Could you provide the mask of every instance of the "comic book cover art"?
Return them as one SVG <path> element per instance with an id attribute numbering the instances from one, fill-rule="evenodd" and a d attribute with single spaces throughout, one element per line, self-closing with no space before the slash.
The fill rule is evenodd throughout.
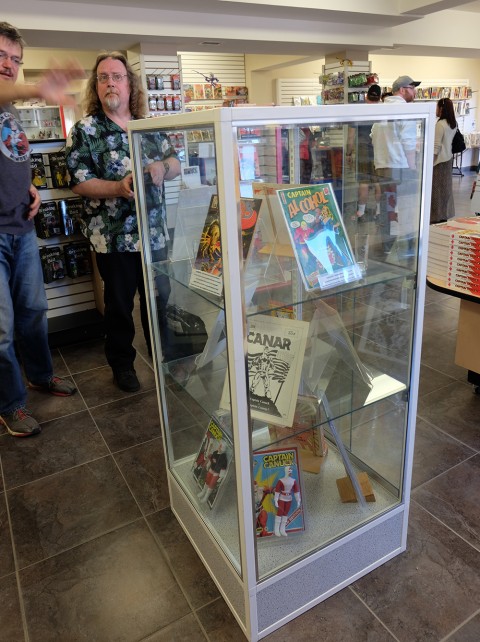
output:
<path id="1" fill-rule="evenodd" d="M 250 411 L 253 418 L 284 426 L 291 426 L 293 422 L 309 325 L 306 321 L 263 315 L 258 315 L 249 319 L 247 342 L 247 356 Z"/>
<path id="2" fill-rule="evenodd" d="M 211 198 L 207 214 L 190 279 L 190 285 L 219 296 L 222 292 L 223 284 L 222 274 L 223 270 L 222 261 L 221 236 L 220 228 L 219 205 L 218 195 L 214 194 Z"/>
<path id="3" fill-rule="evenodd" d="M 266 538 L 271 537 L 278 538 L 287 537 L 292 534 L 304 532 L 305 528 L 304 514 L 302 504 L 302 496 L 298 455 L 296 447 L 291 447 L 258 451 L 253 453 L 253 468 L 256 532 L 257 538 Z"/>
<path id="4" fill-rule="evenodd" d="M 193 99 L 196 100 L 204 100 L 205 98 L 205 85 L 203 84 L 194 84 L 193 87 Z"/>
<path id="5" fill-rule="evenodd" d="M 216 418 L 212 416 L 192 466 L 192 474 L 198 491 L 197 495 L 199 503 L 208 505 L 211 510 L 216 503 L 220 487 L 224 484 L 232 461 L 233 453 L 233 448 L 229 437 Z"/>
<path id="6" fill-rule="evenodd" d="M 351 246 L 338 207 L 331 184 L 327 183 L 277 190 L 277 195 L 280 202 L 296 259 L 304 285 L 307 290 L 326 289 L 342 283 L 350 282 L 362 278 L 361 270 L 355 261 Z"/>
<path id="7" fill-rule="evenodd" d="M 30 157 L 31 166 L 32 174 L 32 184 L 38 189 L 47 189 L 47 181 L 45 163 L 44 164 L 43 154 L 39 153 L 33 153 Z"/>
<path id="8" fill-rule="evenodd" d="M 58 246 L 53 247 L 51 246 L 39 247 L 39 252 L 41 261 L 44 280 L 44 283 L 48 284 L 54 281 L 65 277 L 65 273 L 62 249 Z"/>
<path id="9" fill-rule="evenodd" d="M 260 208 L 262 202 L 260 198 L 241 198 L 240 201 L 241 223 L 242 247 L 242 252 L 244 261 L 246 260 L 250 253 L 253 238 Z"/>
<path id="10" fill-rule="evenodd" d="M 193 84 L 184 84 L 183 90 L 184 92 L 184 103 L 188 103 L 192 101 L 194 97 L 194 91 Z"/>
<path id="11" fill-rule="evenodd" d="M 65 153 L 62 151 L 53 153 L 48 154 L 53 188 L 67 188 L 69 180 L 67 167 Z"/>
<path id="12" fill-rule="evenodd" d="M 61 235 L 63 230 L 59 213 L 56 202 L 52 200 L 53 201 L 42 201 L 37 214 L 34 219 L 37 236 L 42 239 L 50 238 Z"/>

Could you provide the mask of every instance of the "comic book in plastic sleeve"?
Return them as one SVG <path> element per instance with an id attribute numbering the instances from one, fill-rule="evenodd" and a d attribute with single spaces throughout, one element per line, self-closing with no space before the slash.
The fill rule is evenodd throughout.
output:
<path id="1" fill-rule="evenodd" d="M 296 260 L 306 290 L 327 289 L 343 283 L 351 282 L 362 278 L 361 268 L 356 263 L 331 184 L 325 183 L 277 190 L 277 196 L 280 202 Z"/>
<path id="2" fill-rule="evenodd" d="M 66 159 L 65 153 L 63 150 L 58 152 L 50 153 L 48 156 L 49 160 L 52 184 L 53 188 L 64 188 L 68 187 L 69 181 Z"/>
<path id="3" fill-rule="evenodd" d="M 190 286 L 202 290 L 206 291 L 217 296 L 221 296 L 223 288 L 223 269 L 218 195 L 214 194 L 211 198 L 210 203 L 201 236 L 190 278 Z"/>
<path id="4" fill-rule="evenodd" d="M 233 457 L 233 447 L 229 436 L 216 417 L 212 415 L 192 465 L 192 473 L 195 484 L 198 501 L 201 505 L 207 505 L 211 510 L 217 502 L 220 490 L 223 486 L 229 472 Z"/>
<path id="5" fill-rule="evenodd" d="M 257 538 L 267 538 L 282 539 L 291 535 L 300 533 L 305 530 L 305 524 L 298 455 L 297 449 L 294 447 L 259 450 L 253 453 L 253 474 L 256 534 Z"/>
<path id="6" fill-rule="evenodd" d="M 32 173 L 32 184 L 38 189 L 48 189 L 47 181 L 45 161 L 44 155 L 40 153 L 32 153 L 30 156 L 31 167 Z"/>
<path id="7" fill-rule="evenodd" d="M 60 217 L 56 201 L 51 200 L 44 200 L 40 205 L 39 210 L 34 219 L 37 237 L 42 239 L 46 239 L 62 235 L 63 230 Z"/>
<path id="8" fill-rule="evenodd" d="M 309 326 L 307 321 L 264 315 L 257 315 L 250 318 L 247 336 L 247 351 L 249 398 L 250 410 L 253 418 L 280 425 L 291 427 L 294 417 Z"/>
<path id="9" fill-rule="evenodd" d="M 259 212 L 262 201 L 256 198 L 248 198 L 244 197 L 240 199 L 241 226 L 242 252 L 244 261 L 246 261 L 252 248 L 252 243 L 254 235 Z"/>

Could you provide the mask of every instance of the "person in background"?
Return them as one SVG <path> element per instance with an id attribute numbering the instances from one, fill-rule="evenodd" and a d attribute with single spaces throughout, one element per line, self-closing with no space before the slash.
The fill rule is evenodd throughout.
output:
<path id="1" fill-rule="evenodd" d="M 374 163 L 382 193 L 380 213 L 378 221 L 385 255 L 389 253 L 397 237 L 412 238 L 414 222 L 412 215 L 419 194 L 417 182 L 418 176 L 416 170 L 416 124 L 415 120 L 387 120 L 373 124 L 371 136 L 374 150 Z M 392 95 L 384 97 L 384 104 L 412 103 L 415 99 L 417 87 L 421 81 L 415 81 L 409 76 L 401 76 L 392 83 Z"/>
<path id="2" fill-rule="evenodd" d="M 77 122 L 71 130 L 66 151 L 71 190 L 83 199 L 85 213 L 81 223 L 83 232 L 96 252 L 97 265 L 104 284 L 105 355 L 113 373 L 114 381 L 121 390 L 134 393 L 141 387 L 134 367 L 136 352 L 133 343 L 135 332 L 133 313 L 135 294 L 139 292 L 141 320 L 147 346 L 151 349 L 137 218 L 132 181 L 131 162 L 127 131 L 128 122 L 145 116 L 145 98 L 139 79 L 121 52 L 101 53 L 97 58 L 86 88 L 86 117 Z M 164 181 L 173 179 L 180 174 L 180 165 L 173 147 L 165 134 L 158 133 L 143 136 L 143 152 L 147 206 L 151 228 L 152 258 L 155 262 L 167 259 L 167 233 Z M 168 276 L 157 276 L 156 281 L 160 302 L 160 309 L 164 314 L 170 290 Z M 161 329 L 166 323 L 166 317 L 160 320 Z"/>
<path id="3" fill-rule="evenodd" d="M 434 152 L 434 164 L 433 168 L 430 223 L 436 223 L 444 221 L 455 216 L 455 210 L 452 185 L 452 141 L 457 128 L 453 102 L 448 98 L 441 98 L 437 103 L 436 111 L 437 121 L 435 127 Z"/>
<path id="4" fill-rule="evenodd" d="M 1 131 L 0 160 L 0 422 L 13 437 L 25 437 L 41 433 L 41 428 L 26 407 L 27 393 L 22 373 L 22 365 L 30 388 L 60 396 L 71 396 L 76 390 L 72 382 L 54 375 L 51 355 L 48 343 L 48 330 L 46 312 L 48 307 L 43 280 L 43 276 L 33 219 L 38 212 L 41 201 L 38 191 L 32 183 L 32 172 L 30 162 L 30 148 L 17 111 L 11 104 L 15 100 L 45 99 L 48 105 L 71 104 L 70 98 L 64 94 L 71 80 L 83 77 L 83 70 L 75 63 L 70 63 L 64 71 L 53 67 L 35 84 L 17 83 L 25 43 L 21 34 L 15 27 L 5 22 L 0 22 L 0 127 Z"/>
<path id="5" fill-rule="evenodd" d="M 375 216 L 379 215 L 381 193 L 380 188 L 375 175 L 373 149 L 370 135 L 371 133 L 371 124 L 360 124 L 349 128 L 346 152 L 346 160 L 348 165 L 352 166 L 356 143 L 357 150 L 356 154 L 357 168 L 358 193 L 357 208 L 353 220 L 363 221 L 371 187 L 373 191 L 375 203 Z M 366 95 L 365 102 L 369 104 L 375 104 L 380 101 L 381 93 L 380 85 L 374 84 L 369 87 Z M 357 141 L 355 141 L 355 133 L 357 133 Z"/>

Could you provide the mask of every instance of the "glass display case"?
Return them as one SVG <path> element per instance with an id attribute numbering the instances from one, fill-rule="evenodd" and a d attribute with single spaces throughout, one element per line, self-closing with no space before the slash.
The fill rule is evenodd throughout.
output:
<path id="1" fill-rule="evenodd" d="M 43 141 L 59 139 L 66 139 L 68 132 L 75 120 L 73 108 L 58 106 L 16 106 L 19 113 L 21 122 L 29 141 Z"/>
<path id="2" fill-rule="evenodd" d="M 320 107 L 224 108 L 128 123 L 154 350 L 154 362 L 164 437 L 172 509 L 250 641 L 261 638 L 405 549 L 423 317 L 425 266 L 435 116 L 433 106 L 412 104 Z M 155 246 L 158 231 L 150 227 L 147 203 L 152 206 L 143 151 L 152 138 L 182 134 L 187 141 L 200 128 L 208 138 L 213 177 L 209 184 L 180 192 L 168 261 L 159 261 Z M 387 140 L 396 159 L 402 156 L 404 167 L 374 169 L 373 162 L 388 156 Z M 322 164 L 319 140 L 335 146 L 341 156 L 333 173 L 331 156 Z M 372 133 L 371 164 L 366 163 L 361 127 Z M 249 154 L 245 154 L 245 131 L 252 131 Z M 346 160 L 347 139 L 353 151 Z M 312 140 L 306 155 L 305 138 Z"/>

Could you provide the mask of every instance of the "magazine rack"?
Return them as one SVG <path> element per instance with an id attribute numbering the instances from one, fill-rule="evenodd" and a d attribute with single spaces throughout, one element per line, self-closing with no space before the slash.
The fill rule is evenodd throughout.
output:
<path id="1" fill-rule="evenodd" d="M 405 549 L 408 516 L 423 314 L 427 232 L 435 115 L 431 104 L 323 107 L 224 108 L 128 123 L 134 166 L 134 180 L 154 349 L 153 353 L 168 473 L 171 507 L 249 640 L 257 641 Z M 360 123 L 411 128 L 416 143 L 416 168 L 405 172 L 397 185 L 398 226 L 392 224 L 386 248 L 385 218 L 375 219 L 373 213 L 352 221 L 358 185 L 356 167 L 346 166 L 335 186 L 317 170 L 309 190 L 302 190 L 299 167 L 300 132 L 307 128 L 333 131 L 337 140 L 346 140 L 348 129 Z M 144 137 L 154 135 L 185 136 L 200 128 L 211 133 L 211 146 L 206 151 L 215 168 L 214 199 L 198 199 L 202 220 L 215 218 L 221 236 L 197 224 L 196 239 L 180 209 L 171 233 L 175 250 L 167 261 L 157 262 L 152 259 L 151 243 L 158 235 L 149 226 L 142 148 Z M 203 341 L 191 340 L 191 355 L 176 349 L 177 338 L 189 330 L 161 329 L 161 300 L 156 291 L 170 282 L 169 303 L 202 320 Z M 327 229 L 312 204 L 321 198 L 331 214 L 328 230 L 340 228 L 345 265 L 332 253 L 328 271 L 294 233 L 297 228 L 313 238 Z M 271 186 L 271 175 L 259 173 L 279 160 L 275 140 L 282 140 L 282 154 L 289 154 L 290 182 L 277 187 L 290 191 L 282 201 Z M 253 131 L 252 185 L 241 184 L 239 137 Z M 209 270 L 208 251 L 211 257 L 211 275 L 221 278 L 222 286 L 216 293 L 191 279 L 192 269 Z M 362 270 L 356 269 L 355 234 L 368 234 L 369 257 Z M 310 448 L 321 465 L 302 469 L 301 448 Z M 335 274 L 335 279 L 306 280 L 306 275 L 324 270 Z M 345 493 L 345 473 L 358 481 L 354 495 Z M 256 216 L 254 229 L 241 217 L 245 210 Z M 163 346 L 169 341 L 169 359 L 163 359 Z M 301 210 L 300 219 L 286 215 Z M 285 252 L 285 238 L 293 251 Z"/>

